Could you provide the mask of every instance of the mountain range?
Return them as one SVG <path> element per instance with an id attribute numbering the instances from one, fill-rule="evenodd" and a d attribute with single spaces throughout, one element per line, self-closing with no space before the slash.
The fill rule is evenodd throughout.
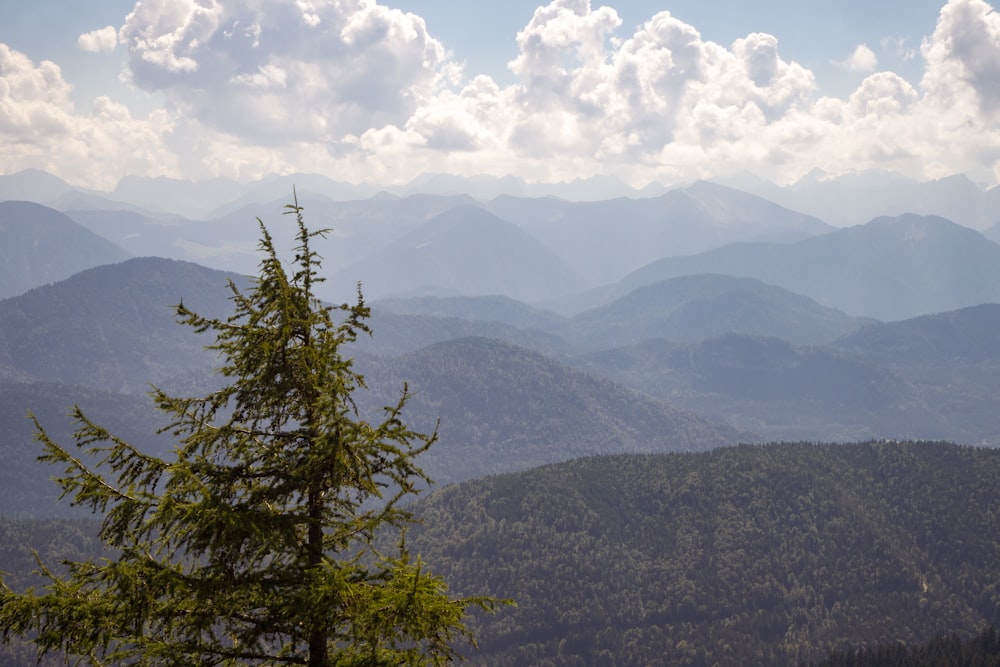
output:
<path id="1" fill-rule="evenodd" d="M 732 186 L 778 203 L 791 209 L 814 215 L 838 227 L 858 225 L 877 217 L 893 217 L 906 213 L 941 216 L 977 230 L 984 230 L 1000 223 L 1000 217 L 997 213 L 1000 202 L 1000 187 L 982 188 L 961 173 L 921 182 L 892 172 L 877 170 L 850 172 L 835 176 L 816 170 L 793 183 L 782 186 L 746 174 L 724 181 Z"/>
<path id="2" fill-rule="evenodd" d="M 576 310 L 606 302 L 645 285 L 678 276 L 706 273 L 717 273 L 754 278 L 808 296 L 821 304 L 856 316 L 894 320 L 1000 301 L 1000 247 L 977 232 L 938 217 L 907 214 L 892 218 L 878 218 L 866 224 L 837 230 L 790 244 L 762 243 L 739 243 L 684 257 L 667 257 L 648 264 L 618 282 L 575 297 L 561 308 Z"/>
<path id="3" fill-rule="evenodd" d="M 222 178 L 198 182 L 173 178 L 125 176 L 111 192 L 81 189 L 43 171 L 29 170 L 0 176 L 0 199 L 28 199 L 63 210 L 78 209 L 127 210 L 175 214 L 201 219 L 219 217 L 245 206 L 259 207 L 288 196 L 294 185 L 300 193 L 338 201 L 362 200 L 383 195 L 404 198 L 417 194 L 446 196 L 467 195 L 483 203 L 500 198 L 554 199 L 569 202 L 594 202 L 626 198 L 639 199 L 658 197 L 671 190 L 685 188 L 692 183 L 663 184 L 651 183 L 636 189 L 612 177 L 600 176 L 560 183 L 528 182 L 515 176 L 424 174 L 404 184 L 388 186 L 340 181 L 318 174 L 269 175 L 245 184 Z M 833 176 L 818 170 L 801 177 L 798 181 L 780 186 L 747 173 L 718 180 L 718 184 L 737 189 L 840 227 L 857 225 L 882 216 L 894 217 L 906 213 L 940 216 L 981 231 L 1000 223 L 996 212 L 1000 188 L 983 188 L 961 174 L 923 181 L 880 170 L 855 171 Z"/>
<path id="4" fill-rule="evenodd" d="M 894 320 L 997 301 L 996 246 L 982 234 L 940 217 L 904 213 L 841 229 L 754 195 L 719 184 L 697 182 L 652 196 L 589 201 L 503 196 L 481 202 L 465 194 L 415 194 L 342 200 L 306 189 L 299 196 L 307 216 L 331 231 L 317 246 L 331 268 L 321 296 L 336 301 L 351 299 L 360 278 L 370 298 L 423 295 L 504 295 L 569 314 L 607 303 L 641 286 L 681 275 L 717 273 L 756 278 L 856 316 Z M 262 204 L 222 196 L 236 192 L 231 183 L 220 188 L 216 217 L 197 219 L 143 209 L 107 210 L 108 202 L 67 212 L 81 226 L 108 239 L 131 255 L 156 254 L 244 274 L 256 272 L 257 215 L 268 221 L 283 249 L 291 248 L 291 227 L 275 221 L 291 198 L 291 192 Z M 183 201 L 186 187 L 192 201 L 206 201 L 214 185 L 134 179 L 122 183 L 121 192 L 169 193 Z M 45 173 L 24 173 L 0 177 L 0 191 L 16 183 L 29 193 L 48 185 L 63 198 L 75 190 L 56 187 Z M 8 296 L 40 283 L 22 275 L 15 290 L 13 277 L 4 279 Z M 266 196 L 295 181 L 290 177 L 270 180 Z M 330 191 L 322 176 L 305 179 L 316 190 Z"/>
<path id="5" fill-rule="evenodd" d="M 1000 253 L 979 203 L 992 195 L 958 179 L 903 192 L 964 192 L 966 224 L 906 209 L 844 228 L 731 187 L 707 183 L 581 202 L 534 196 L 526 184 L 483 177 L 473 198 L 457 179 L 435 175 L 412 185 L 417 192 L 379 192 L 349 200 L 354 187 L 314 175 L 297 194 L 310 226 L 330 228 L 314 245 L 326 261 L 320 295 L 334 303 L 354 296 L 358 279 L 372 306 L 372 333 L 345 349 L 368 386 L 354 397 L 360 415 L 374 420 L 408 388 L 407 424 L 440 437 L 419 463 L 441 487 L 412 507 L 422 522 L 407 534 L 407 545 L 459 593 L 514 596 L 519 607 L 470 621 L 482 647 L 472 664 L 638 664 L 799 665 L 856 644 L 917 643 L 948 633 L 967 636 L 999 623 L 996 562 L 1000 373 Z M 47 193 L 54 208 L 26 202 L 0 202 L 0 537 L 1 554 L 24 561 L 33 536 L 61 530 L 29 519 L 80 516 L 62 503 L 37 455 L 29 409 L 59 442 L 71 442 L 73 427 L 65 415 L 73 404 L 147 452 L 166 453 L 172 445 L 145 393 L 151 382 L 176 395 L 202 395 L 220 383 L 207 339 L 176 323 L 173 307 L 180 302 L 205 315 L 225 318 L 232 308 L 227 282 L 246 289 L 257 266 L 258 215 L 267 222 L 282 257 L 293 253 L 293 226 L 280 217 L 297 177 L 272 178 L 255 193 L 233 182 L 190 183 L 159 179 L 125 179 L 114 193 L 83 192 L 38 171 L 0 177 L 0 192 Z M 73 521 L 61 525 L 79 553 L 92 526 Z M 620 183 L 565 184 L 611 194 Z M 483 196 L 505 188 L 520 188 L 516 195 Z M 170 196 L 186 201 L 168 212 Z"/>

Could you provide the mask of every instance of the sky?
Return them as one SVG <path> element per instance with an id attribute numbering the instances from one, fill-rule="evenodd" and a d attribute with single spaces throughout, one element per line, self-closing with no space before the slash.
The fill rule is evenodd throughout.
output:
<path id="1" fill-rule="evenodd" d="M 111 190 L 124 175 L 159 176 L 197 180 L 224 177 L 246 182 L 271 174 L 320 173 L 339 181 L 400 184 L 424 173 L 516 175 L 530 182 L 555 182 L 612 175 L 635 187 L 750 175 L 784 184 L 818 170 L 831 175 L 870 169 L 892 170 L 924 181 L 962 172 L 987 188 L 1000 181 L 1000 17 L 986 0 L 637 0 L 528 2 L 521 0 L 113 0 L 0 0 L 0 175 L 31 168 L 45 170 L 81 187 Z"/>

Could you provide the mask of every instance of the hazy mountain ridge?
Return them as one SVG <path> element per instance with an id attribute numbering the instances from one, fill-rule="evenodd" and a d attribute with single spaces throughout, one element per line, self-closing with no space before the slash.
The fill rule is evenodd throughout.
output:
<path id="1" fill-rule="evenodd" d="M 183 179 L 136 177 L 125 177 L 112 192 L 98 192 L 77 188 L 40 170 L 29 170 L 0 176 L 0 199 L 28 199 L 50 206 L 71 192 L 78 193 L 76 208 L 93 208 L 79 205 L 88 197 L 116 204 L 110 208 L 141 208 L 147 211 L 162 211 L 164 202 L 183 201 L 195 218 L 218 218 L 243 206 L 259 206 L 290 194 L 293 185 L 301 195 L 313 195 L 339 201 L 368 199 L 382 193 L 402 198 L 417 194 L 442 195 L 468 194 L 482 203 L 505 197 L 558 199 L 570 202 L 588 202 L 625 198 L 657 198 L 672 190 L 687 188 L 690 183 L 668 185 L 653 183 L 635 189 L 614 178 L 598 176 L 561 183 L 528 182 L 515 176 L 424 174 L 404 184 L 382 185 L 343 182 L 318 174 L 268 175 L 252 182 L 240 183 L 224 178 L 197 182 Z M 872 170 L 835 175 L 813 172 L 791 184 L 780 186 L 747 173 L 714 182 L 839 226 L 859 225 L 877 217 L 912 213 L 941 216 L 975 229 L 985 229 L 1000 222 L 996 213 L 1000 188 L 983 189 L 961 174 L 921 182 L 889 171 Z"/>
<path id="2" fill-rule="evenodd" d="M 360 280 L 367 294 L 374 298 L 401 294 L 421 295 L 425 293 L 479 295 L 503 294 L 519 300 L 530 301 L 573 292 L 580 288 L 580 281 L 556 254 L 515 225 L 475 206 L 461 206 L 442 213 L 362 260 L 334 273 L 328 282 L 344 291 Z"/>
<path id="3" fill-rule="evenodd" d="M 880 218 L 861 226 L 846 228 L 791 244 L 744 243 L 734 244 L 696 255 L 660 259 L 633 273 L 623 280 L 574 300 L 577 309 L 586 304 L 597 305 L 644 285 L 679 276 L 703 273 L 718 273 L 753 278 L 810 297 L 824 306 L 833 307 L 852 315 L 887 320 L 896 320 L 970 306 L 1000 301 L 1000 247 L 977 232 L 938 217 L 905 215 L 894 218 Z"/>
<path id="4" fill-rule="evenodd" d="M 373 308 L 403 314 L 456 318 L 475 321 L 495 321 L 527 330 L 536 329 L 547 331 L 557 330 L 565 325 L 568 319 L 556 313 L 535 307 L 504 295 L 487 295 L 475 297 L 419 297 L 378 299 L 373 302 Z"/>
<path id="5" fill-rule="evenodd" d="M 16 295 L 36 286 L 61 280 L 87 268 L 123 260 L 130 256 L 122 248 L 78 225 L 65 215 L 54 210 L 31 202 L 21 201 L 1 201 L 0 206 L 0 298 Z"/>
<path id="6" fill-rule="evenodd" d="M 654 339 L 626 347 L 595 352 L 583 358 L 584 367 L 657 398 L 773 440 L 856 440 L 874 438 L 944 439 L 973 444 L 1000 445 L 1000 416 L 995 409 L 1000 393 L 1000 305 L 990 304 L 897 322 L 871 324 L 826 345 L 795 346 L 782 339 L 732 334 L 683 345 Z"/>
<path id="7" fill-rule="evenodd" d="M 824 307 L 809 298 L 755 279 L 710 274 L 680 276 L 662 282 L 642 286 L 609 304 L 582 312 L 572 317 L 576 340 L 585 341 L 585 347 L 592 350 L 630 344 L 653 338 L 663 338 L 676 342 L 693 342 L 728 333 L 779 337 L 796 344 L 827 342 L 860 328 L 872 320 L 852 317 L 836 309 Z"/>
<path id="8" fill-rule="evenodd" d="M 467 195 L 409 195 L 405 199 L 381 198 L 341 201 L 303 191 L 300 200 L 310 221 L 332 230 L 317 246 L 331 268 L 321 296 L 338 301 L 351 298 L 359 277 L 372 297 L 407 294 L 466 295 L 500 293 L 570 313 L 608 302 L 644 284 L 684 274 L 719 273 L 758 278 L 854 315 L 898 319 L 997 300 L 995 246 L 973 231 L 937 218 L 906 215 L 833 231 L 821 221 L 741 191 L 716 184 L 700 182 L 655 197 L 584 202 L 504 197 L 478 203 Z M 140 213 L 76 211 L 77 219 L 139 255 L 159 247 L 159 254 L 246 274 L 256 271 L 257 214 L 269 223 L 283 251 L 291 248 L 291 227 L 279 221 L 290 194 L 263 205 L 248 205 L 213 219 L 200 221 Z M 422 233 L 435 240 L 428 246 L 414 236 Z M 498 218 L 484 226 L 489 211 Z M 571 293 L 597 286 L 592 292 L 575 295 Z"/>
<path id="9" fill-rule="evenodd" d="M 555 250 L 593 286 L 615 281 L 643 265 L 665 256 L 692 254 L 731 243 L 743 241 L 792 241 L 831 231 L 821 220 L 788 210 L 752 195 L 712 183 L 698 182 L 687 187 L 673 190 L 657 197 L 633 199 L 623 198 L 593 202 L 536 201 L 506 197 L 496 199 L 484 205 L 489 210 L 517 224 Z"/>
<path id="10" fill-rule="evenodd" d="M 245 282 L 241 277 L 192 264 L 159 258 L 136 258 L 117 265 L 106 265 L 80 272 L 67 279 L 0 302 L 0 374 L 43 381 L 76 384 L 129 393 L 144 393 L 150 384 L 190 370 L 212 364 L 214 358 L 202 349 L 210 340 L 176 324 L 173 306 L 182 302 L 208 316 L 226 316 L 231 308 L 226 281 Z"/>
<path id="11" fill-rule="evenodd" d="M 816 171 L 791 184 L 782 187 L 753 177 L 736 178 L 725 181 L 733 186 L 771 200 L 789 208 L 817 216 L 836 226 L 858 225 L 877 217 L 896 216 L 906 213 L 941 216 L 974 229 L 983 230 L 999 223 L 1000 188 L 983 189 L 961 174 L 921 182 L 892 172 L 872 170 L 832 176 Z"/>
<path id="12" fill-rule="evenodd" d="M 709 422 L 696 415 L 633 392 L 606 379 L 565 366 L 541 354 L 494 339 L 471 337 L 440 342 L 406 355 L 358 363 L 373 393 L 360 397 L 371 409 L 394 402 L 405 381 L 413 395 L 408 407 L 409 423 L 429 432 L 440 418 L 440 441 L 425 455 L 424 466 L 436 482 L 446 483 L 596 454 L 696 451 L 744 441 L 754 436 Z"/>
<path id="13" fill-rule="evenodd" d="M 774 336 L 799 344 L 828 342 L 872 322 L 870 318 L 854 318 L 834 309 L 823 307 L 806 297 L 752 279 L 706 274 L 679 277 L 639 288 L 612 302 L 570 317 L 500 296 L 468 297 L 419 297 L 376 300 L 375 313 L 389 311 L 402 315 L 460 319 L 464 322 L 496 323 L 496 336 L 511 340 L 504 327 L 512 327 L 535 337 L 539 332 L 550 337 L 544 348 L 530 347 L 544 351 L 581 352 L 620 347 L 652 338 L 663 338 L 676 342 L 693 342 L 729 333 Z M 455 337 L 443 326 L 438 329 L 438 341 Z M 424 319 L 425 324 L 432 324 L 434 319 Z M 417 340 L 430 340 L 425 336 L 417 336 Z"/>

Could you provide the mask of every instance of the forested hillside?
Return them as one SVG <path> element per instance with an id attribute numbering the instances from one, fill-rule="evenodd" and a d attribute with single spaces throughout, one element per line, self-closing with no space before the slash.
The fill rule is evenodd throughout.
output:
<path id="1" fill-rule="evenodd" d="M 698 454 L 588 458 L 445 488 L 417 506 L 424 524 L 411 532 L 409 545 L 461 592 L 515 597 L 519 607 L 482 620 L 477 631 L 482 648 L 473 665 L 795 665 L 850 646 L 898 642 L 913 644 L 953 633 L 966 637 L 1000 621 L 1000 496 L 995 492 L 1000 473 L 1000 451 L 937 443 L 875 442 L 849 445 L 792 444 L 727 448 Z"/>
<path id="2" fill-rule="evenodd" d="M 166 435 L 157 435 L 156 431 L 166 425 L 163 415 L 156 411 L 151 400 L 145 396 L 122 395 L 86 387 L 43 383 L 0 383 L 0 514 L 9 518 L 28 518 L 81 516 L 83 511 L 70 505 L 68 501 L 56 502 L 60 489 L 50 478 L 60 471 L 36 461 L 43 449 L 33 438 L 34 424 L 28 417 L 29 409 L 36 415 L 47 432 L 57 441 L 69 444 L 77 427 L 68 416 L 73 405 L 79 405 L 90 417 L 116 435 L 151 453 L 162 454 L 173 444 Z M 0 560 L 0 570 L 4 569 L 5 562 Z"/>
<path id="3" fill-rule="evenodd" d="M 409 354 L 391 358 L 358 360 L 372 391 L 358 394 L 359 404 L 372 410 L 391 403 L 406 382 L 414 396 L 407 407 L 410 423 L 428 432 L 439 424 L 440 441 L 425 454 L 423 465 L 433 479 L 443 483 L 597 454 L 699 451 L 746 440 L 752 436 L 711 422 L 603 379 L 568 367 L 545 356 L 494 339 L 468 337 L 435 344 Z"/>
<path id="4" fill-rule="evenodd" d="M 211 340 L 176 324 L 174 307 L 181 302 L 206 314 L 224 314 L 231 310 L 227 280 L 242 281 L 241 277 L 174 260 L 146 257 L 83 271 L 66 280 L 0 302 L 0 378 L 25 379 L 79 384 L 126 393 L 143 394 L 154 383 L 192 370 L 212 366 L 215 358 L 203 349 Z"/>
<path id="5" fill-rule="evenodd" d="M 516 473 L 487 477 L 438 490 L 413 506 L 422 523 L 409 530 L 407 547 L 426 561 L 428 570 L 445 577 L 455 594 L 492 594 L 515 598 L 518 606 L 473 621 L 481 649 L 469 656 L 473 665 L 646 665 L 795 666 L 823 661 L 822 665 L 938 665 L 942 662 L 871 662 L 875 656 L 926 656 L 928 646 L 962 655 L 961 642 L 1000 622 L 1000 499 L 995 488 L 1000 475 L 1000 451 L 928 442 L 873 442 L 856 444 L 743 445 L 700 453 L 590 457 Z M 48 561 L 96 553 L 92 522 L 19 521 L 0 519 L 0 555 L 10 583 L 23 586 L 33 565 L 29 547 L 39 548 Z M 0 665 L 33 665 L 22 646 L 0 654 Z M 864 655 L 869 662 L 843 662 Z"/>

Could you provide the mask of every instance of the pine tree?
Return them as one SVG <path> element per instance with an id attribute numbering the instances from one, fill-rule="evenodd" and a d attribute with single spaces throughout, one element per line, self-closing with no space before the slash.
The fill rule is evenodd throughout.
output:
<path id="1" fill-rule="evenodd" d="M 63 651 L 90 665 L 438 665 L 459 657 L 457 645 L 473 641 L 462 620 L 470 605 L 492 610 L 499 601 L 487 598 L 449 598 L 444 580 L 432 575 L 405 548 L 405 526 L 413 519 L 400 502 L 431 482 L 413 459 L 434 443 L 437 435 L 414 432 L 401 417 L 409 395 L 404 384 L 399 400 L 371 424 L 360 416 L 352 397 L 365 383 L 342 347 L 369 331 L 360 285 L 356 303 L 326 308 L 314 294 L 321 262 L 310 242 L 323 232 L 308 231 L 297 198 L 287 211 L 297 220 L 297 245 L 289 273 L 260 218 L 262 260 L 258 277 L 245 292 L 230 283 L 235 312 L 227 319 L 205 318 L 178 304 L 178 320 L 200 332 L 214 332 L 224 387 L 199 398 L 177 398 L 153 388 L 154 403 L 167 415 L 177 443 L 171 457 L 152 457 L 108 433 L 76 408 L 76 451 L 53 442 L 36 418 L 36 433 L 45 450 L 40 459 L 65 466 L 58 480 L 64 495 L 104 517 L 99 536 L 112 555 L 104 560 L 68 563 L 65 575 L 38 564 L 47 581 L 43 591 L 0 588 L 0 629 L 5 637 L 30 636 L 42 652 Z M 387 530 L 393 531 L 391 554 L 377 547 Z"/>

